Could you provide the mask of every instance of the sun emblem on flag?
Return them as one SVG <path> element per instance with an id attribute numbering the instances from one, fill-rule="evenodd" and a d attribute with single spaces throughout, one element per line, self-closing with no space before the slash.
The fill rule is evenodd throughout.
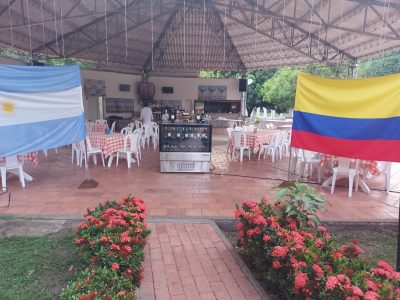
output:
<path id="1" fill-rule="evenodd" d="M 6 113 L 10 113 L 14 112 L 15 108 L 14 104 L 10 101 L 6 101 L 2 103 L 1 104 L 2 110 Z"/>

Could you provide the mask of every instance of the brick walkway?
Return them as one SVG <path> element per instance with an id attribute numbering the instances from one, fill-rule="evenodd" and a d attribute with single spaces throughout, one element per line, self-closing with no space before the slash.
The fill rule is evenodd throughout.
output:
<path id="1" fill-rule="evenodd" d="M 144 275 L 144 280 L 141 285 L 140 296 L 142 300 L 161 299 L 186 299 L 190 300 L 203 299 L 221 299 L 225 300 L 234 299 L 265 299 L 266 295 L 260 295 L 255 287 L 246 275 L 248 271 L 246 267 L 240 267 L 234 255 L 211 224 L 167 223 L 150 223 L 152 233 L 145 248 Z"/>

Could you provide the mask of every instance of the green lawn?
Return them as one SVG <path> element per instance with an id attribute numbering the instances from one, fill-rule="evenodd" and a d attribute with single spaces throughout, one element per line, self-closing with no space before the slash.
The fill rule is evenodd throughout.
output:
<path id="1" fill-rule="evenodd" d="M 0 299 L 3 300 L 27 299 L 32 300 L 36 299 L 41 300 L 57 298 L 61 290 L 66 284 L 73 274 L 75 270 L 79 265 L 79 258 L 74 246 L 73 241 L 75 234 L 68 232 L 62 232 L 58 233 L 37 237 L 0 237 Z"/>
<path id="2" fill-rule="evenodd" d="M 354 239 L 358 239 L 360 241 L 360 245 L 364 251 L 364 255 L 368 257 L 373 263 L 380 260 L 384 260 L 391 264 L 394 268 L 396 266 L 397 236 L 394 232 L 367 232 L 365 233 L 359 232 L 355 235 L 334 235 L 339 243 L 346 243 L 350 242 Z"/>

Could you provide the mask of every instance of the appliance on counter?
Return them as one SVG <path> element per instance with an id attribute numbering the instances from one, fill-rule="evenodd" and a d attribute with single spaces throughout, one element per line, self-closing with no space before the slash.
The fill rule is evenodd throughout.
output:
<path id="1" fill-rule="evenodd" d="M 176 123 L 174 124 L 160 124 L 159 144 L 160 156 L 160 172 L 210 172 L 211 150 L 212 128 L 210 124 Z"/>

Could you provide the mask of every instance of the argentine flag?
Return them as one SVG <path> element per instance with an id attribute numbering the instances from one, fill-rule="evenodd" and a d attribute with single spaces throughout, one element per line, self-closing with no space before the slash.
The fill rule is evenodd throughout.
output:
<path id="1" fill-rule="evenodd" d="M 26 153 L 58 147 L 85 139 L 86 134 L 80 72 L 79 65 L 66 66 L 60 67 L 0 65 L 0 157 Z"/>

